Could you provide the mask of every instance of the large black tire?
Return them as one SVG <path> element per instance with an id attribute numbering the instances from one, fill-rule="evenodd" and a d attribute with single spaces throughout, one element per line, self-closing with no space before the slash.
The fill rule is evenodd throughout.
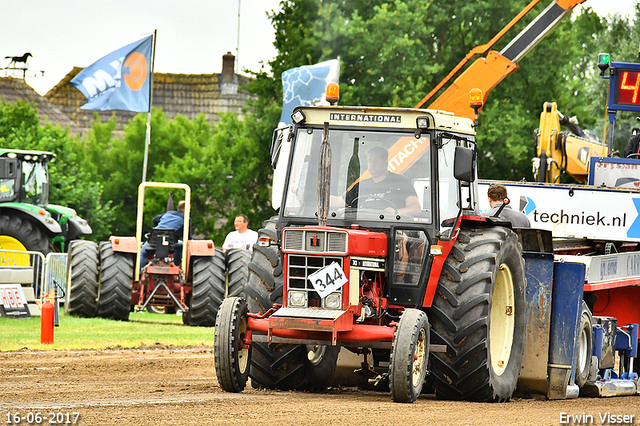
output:
<path id="1" fill-rule="evenodd" d="M 68 255 L 67 262 L 67 277 L 65 314 L 89 318 L 95 317 L 97 312 L 98 282 L 98 267 L 99 263 L 98 254 L 98 247 L 96 243 L 89 241 L 78 241 L 71 245 Z"/>
<path id="2" fill-rule="evenodd" d="M 249 374 L 251 359 L 251 347 L 247 348 L 242 347 L 247 328 L 247 308 L 246 301 L 239 297 L 231 297 L 224 300 L 217 313 L 214 335 L 214 359 L 217 378 L 222 389 L 229 392 L 241 392 L 245 387 Z"/>
<path id="3" fill-rule="evenodd" d="M 431 322 L 431 344 L 446 344 L 447 353 L 430 353 L 432 383 L 437 397 L 445 399 L 496 402 L 508 401 L 516 388 L 524 347 L 526 312 L 524 262 L 522 256 L 522 249 L 514 232 L 506 228 L 494 228 L 462 229 L 451 252 L 445 261 L 429 317 Z"/>
<path id="4" fill-rule="evenodd" d="M 210 327 L 214 327 L 218 309 L 224 298 L 225 276 L 225 267 L 224 258 L 221 258 L 216 251 L 216 256 L 202 257 L 198 257 L 193 260 L 192 267 L 193 274 L 192 283 L 193 287 L 189 303 L 189 310 L 183 314 L 183 321 L 186 325 Z"/>
<path id="5" fill-rule="evenodd" d="M 279 344 L 275 343 L 260 343 L 254 342 L 252 345 L 252 351 L 250 375 L 253 387 L 258 388 L 288 390 L 296 390 L 305 389 L 308 382 L 305 376 L 305 364 L 306 354 L 304 345 Z"/>
<path id="6" fill-rule="evenodd" d="M 0 237 L 9 237 L 9 239 L 13 239 L 22 244 L 27 251 L 35 251 L 43 253 L 45 256 L 54 249 L 50 240 L 36 223 L 23 217 L 15 216 L 0 215 Z"/>
<path id="7" fill-rule="evenodd" d="M 389 370 L 389 386 L 393 402 L 413 403 L 419 396 L 426 379 L 429 356 L 429 322 L 425 313 L 417 309 L 407 309 L 403 313 L 397 326 L 392 343 Z"/>
<path id="8" fill-rule="evenodd" d="M 587 304 L 583 301 L 578 331 L 576 337 L 576 361 L 575 384 L 581 389 L 587 382 L 589 377 L 592 359 L 593 341 L 592 317 Z"/>
<path id="9" fill-rule="evenodd" d="M 249 279 L 245 289 L 246 297 L 250 312 L 254 313 L 259 312 L 264 313 L 273 306 L 273 304 L 282 302 L 283 288 L 283 276 L 282 255 L 277 245 L 270 245 L 265 247 L 255 244 L 251 260 L 248 265 Z M 264 222 L 264 227 L 258 231 L 259 238 L 269 237 L 270 242 L 275 243 L 277 239 L 276 221 L 272 218 Z"/>
<path id="10" fill-rule="evenodd" d="M 307 371 L 306 364 L 307 359 L 306 346 L 299 345 L 253 342 L 252 347 L 252 358 L 250 374 L 253 388 L 279 389 L 283 390 L 304 389 L 308 383 L 305 377 Z M 283 283 L 283 275 L 282 256 L 276 244 L 265 247 L 255 244 L 251 261 L 248 266 L 249 274 L 249 280 L 244 289 L 249 311 L 253 313 L 264 313 L 276 303 L 282 303 Z M 263 228 L 258 231 L 259 238 L 267 237 L 274 244 L 277 240 L 276 218 L 271 218 L 263 223 Z"/>
<path id="11" fill-rule="evenodd" d="M 128 321 L 131 305 L 133 277 L 134 277 L 134 258 L 131 254 L 118 252 L 113 252 L 111 241 L 107 241 L 99 243 L 100 272 L 100 286 L 98 302 L 98 316 L 104 318 L 124 321 Z"/>
<path id="12" fill-rule="evenodd" d="M 317 392 L 326 390 L 330 383 L 337 366 L 337 360 L 340 350 L 340 346 L 309 345 L 305 345 L 306 355 L 305 364 L 305 375 L 308 382 L 306 388 L 308 391 Z"/>
<path id="13" fill-rule="evenodd" d="M 249 274 L 248 267 L 252 255 L 249 250 L 241 249 L 228 249 L 226 255 L 226 263 L 228 278 L 227 280 L 228 284 L 226 293 L 228 297 L 244 297 L 245 286 L 248 281 Z"/>

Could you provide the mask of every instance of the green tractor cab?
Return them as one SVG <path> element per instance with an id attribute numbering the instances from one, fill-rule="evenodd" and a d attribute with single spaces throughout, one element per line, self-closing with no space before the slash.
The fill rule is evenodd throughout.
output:
<path id="1" fill-rule="evenodd" d="M 93 231 L 84 219 L 80 218 L 72 208 L 49 204 L 49 182 L 48 163 L 55 160 L 55 154 L 43 151 L 0 149 L 0 250 L 37 251 L 46 254 L 52 251 L 67 251 L 69 242 Z"/>

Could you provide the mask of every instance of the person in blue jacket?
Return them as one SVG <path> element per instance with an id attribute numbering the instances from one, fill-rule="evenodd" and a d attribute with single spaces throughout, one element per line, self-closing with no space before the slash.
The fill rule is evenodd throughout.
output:
<path id="1" fill-rule="evenodd" d="M 178 203 L 178 210 L 166 212 L 153 218 L 153 222 L 154 228 L 167 228 L 175 230 L 179 238 L 183 236 L 184 216 L 186 202 L 183 200 Z M 175 248 L 174 257 L 174 263 L 177 267 L 180 265 L 182 258 L 183 241 L 178 241 Z M 141 250 L 141 259 L 140 263 L 143 267 L 146 263 L 148 254 L 146 249 L 148 244 L 146 241 Z M 188 239 L 192 239 L 192 227 L 190 222 Z"/>

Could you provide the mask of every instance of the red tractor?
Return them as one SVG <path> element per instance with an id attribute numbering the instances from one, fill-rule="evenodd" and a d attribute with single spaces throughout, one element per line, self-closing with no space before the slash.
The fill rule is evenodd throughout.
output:
<path id="1" fill-rule="evenodd" d="M 140 259 L 145 188 L 172 188 L 185 190 L 185 201 L 184 222 L 189 224 L 190 210 L 190 189 L 188 185 L 178 184 L 144 182 L 139 187 L 136 237 L 111 236 L 109 240 L 98 244 L 87 241 L 74 242 L 70 249 L 68 260 L 68 275 L 66 312 L 73 315 L 88 317 L 98 316 L 118 320 L 128 320 L 130 312 L 136 309 L 142 310 L 149 307 L 169 313 L 182 312 L 184 323 L 188 325 L 213 326 L 220 301 L 224 298 L 225 284 L 225 262 L 221 252 L 216 250 L 212 240 L 188 240 L 189 230 L 185 225 L 182 236 L 168 228 L 154 228 L 147 236 L 146 250 L 148 259 Z M 181 262 L 176 262 L 174 255 L 180 241 L 184 241 Z"/>
<path id="2" fill-rule="evenodd" d="M 297 107 L 292 115 L 294 126 L 276 131 L 272 151 L 276 178 L 285 177 L 278 218 L 267 222 L 254 249 L 244 298 L 231 297 L 222 302 L 216 319 L 214 349 L 217 378 L 223 390 L 241 392 L 250 376 L 254 388 L 315 390 L 325 388 L 333 378 L 340 350 L 359 355 L 362 362 L 360 371 L 376 384 L 389 387 L 393 401 L 412 402 L 418 397 L 429 374 L 429 384 L 442 398 L 487 401 L 508 401 L 516 387 L 523 354 L 526 318 L 524 262 L 518 236 L 508 223 L 477 215 L 476 150 L 473 120 L 431 110 L 360 107 Z M 395 199 L 389 196 L 394 189 L 403 196 Z M 387 152 L 386 159 L 380 163 L 381 152 Z"/>

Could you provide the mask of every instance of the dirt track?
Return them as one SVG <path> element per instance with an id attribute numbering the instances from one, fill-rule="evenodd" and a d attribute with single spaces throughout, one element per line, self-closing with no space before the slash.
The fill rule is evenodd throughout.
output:
<path id="1" fill-rule="evenodd" d="M 249 384 L 243 393 L 233 394 L 222 391 L 216 381 L 211 348 L 151 348 L 147 349 L 90 351 L 0 352 L 0 424 L 7 424 L 7 413 L 43 413 L 45 420 L 42 424 L 48 423 L 48 412 L 80 413 L 79 425 L 145 425 L 188 424 L 201 425 L 210 424 L 335 425 L 358 424 L 370 426 L 375 425 L 561 425 L 561 414 L 594 416 L 592 424 L 601 425 L 599 413 L 634 416 L 634 424 L 640 425 L 640 396 L 602 399 L 584 399 L 565 401 L 548 401 L 537 399 L 518 399 L 506 404 L 487 404 L 438 401 L 431 395 L 422 395 L 415 404 L 394 404 L 387 393 L 363 391 L 352 388 L 331 390 L 321 394 L 253 390 Z"/>

